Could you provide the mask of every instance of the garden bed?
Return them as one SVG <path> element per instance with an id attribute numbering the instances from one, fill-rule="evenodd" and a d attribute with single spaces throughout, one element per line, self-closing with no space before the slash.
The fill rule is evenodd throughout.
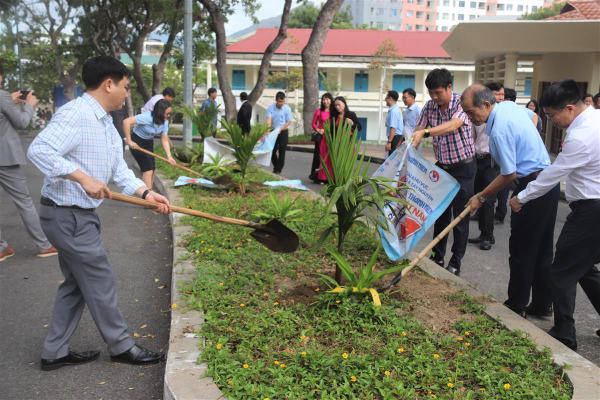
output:
<path id="1" fill-rule="evenodd" d="M 186 308 L 203 311 L 205 320 L 200 335 L 204 337 L 201 361 L 208 365 L 210 375 L 228 398 L 276 399 L 351 398 L 377 399 L 418 398 L 486 398 L 493 399 L 516 398 L 569 399 L 573 389 L 552 362 L 548 352 L 537 352 L 534 344 L 518 332 L 510 332 L 481 313 L 484 299 L 475 299 L 415 269 L 404 278 L 393 293 L 381 295 L 382 307 L 375 307 L 369 298 L 329 294 L 318 274 L 332 275 L 335 263 L 325 251 L 311 253 L 318 236 L 329 222 L 323 205 L 305 194 L 293 192 L 297 206 L 304 210 L 299 221 L 285 223 L 299 234 L 302 243 L 296 253 L 283 255 L 269 252 L 249 236 L 250 230 L 187 217 L 183 220 L 194 228 L 183 244 L 197 267 L 197 277 L 180 288 L 187 296 Z M 259 221 L 254 212 L 270 208 L 268 192 L 254 188 L 247 196 L 184 186 L 180 191 L 186 206 L 219 215 Z M 345 243 L 345 256 L 351 264 L 365 264 L 377 246 L 377 237 L 365 228 L 354 228 Z M 274 178 L 258 169 L 251 169 L 249 181 L 262 182 Z M 377 263 L 377 270 L 397 265 L 380 253 Z M 175 179 L 178 173 L 163 163 L 158 163 L 162 172 Z M 332 238 L 325 247 L 335 247 Z"/>

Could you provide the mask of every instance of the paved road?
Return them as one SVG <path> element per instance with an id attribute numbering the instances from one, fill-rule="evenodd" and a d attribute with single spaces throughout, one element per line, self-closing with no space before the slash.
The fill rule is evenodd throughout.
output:
<path id="1" fill-rule="evenodd" d="M 35 257 L 36 249 L 30 241 L 14 206 L 4 191 L 0 189 L 0 218 L 3 236 L 16 251 L 15 256 L 0 263 L 0 398 L 8 400 L 50 399 L 54 400 L 73 399 L 82 400 L 163 399 L 164 363 L 143 367 L 111 363 L 102 339 L 87 309 L 70 344 L 74 350 L 101 350 L 100 359 L 90 364 L 47 372 L 40 371 L 40 354 L 50 321 L 56 290 L 63 278 L 56 257 L 40 259 Z M 167 216 L 153 214 L 148 210 L 118 202 L 105 201 L 98 211 L 102 224 L 102 235 L 109 259 L 115 272 L 120 308 L 129 327 L 129 334 L 140 334 L 137 342 L 153 350 L 167 351 L 170 317 L 169 311 L 172 257 L 171 246 L 171 230 Z M 27 176 L 29 189 L 38 206 L 43 176 L 32 164 L 23 168 Z M 24 147 L 28 146 L 33 136 L 22 136 Z"/>
<path id="2" fill-rule="evenodd" d="M 489 251 L 481 251 L 477 245 L 469 244 L 463 263 L 461 277 L 476 286 L 483 291 L 490 294 L 501 303 L 506 299 L 506 291 L 509 279 L 508 258 L 508 239 L 510 234 L 509 215 L 505 224 L 497 226 L 495 230 L 496 245 Z M 595 331 L 600 328 L 600 318 L 580 287 L 578 287 L 576 310 L 575 314 L 578 342 L 578 353 L 600 366 L 600 338 L 596 336 Z M 312 158 L 312 154 L 296 152 L 288 152 L 282 175 L 290 179 L 301 179 L 303 183 L 313 191 L 319 192 L 324 186 L 312 183 L 308 178 Z M 560 202 L 555 229 L 555 242 L 570 210 L 566 202 Z M 530 322 L 545 330 L 552 328 L 552 320 L 548 318 L 541 318 L 529 317 Z M 417 246 L 417 250 L 422 250 L 432 238 L 432 229 Z M 479 234 L 476 222 L 470 222 L 471 237 Z M 371 173 L 375 172 L 377 165 L 371 165 Z M 450 238 L 448 249 L 452 243 Z M 446 256 L 447 262 L 450 256 Z"/>

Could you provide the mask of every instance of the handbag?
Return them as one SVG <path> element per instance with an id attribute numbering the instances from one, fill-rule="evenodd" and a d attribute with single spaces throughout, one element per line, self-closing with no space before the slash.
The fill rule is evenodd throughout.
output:
<path id="1" fill-rule="evenodd" d="M 315 143 L 319 143 L 322 139 L 322 136 L 319 132 L 313 131 L 311 138 L 311 141 Z"/>

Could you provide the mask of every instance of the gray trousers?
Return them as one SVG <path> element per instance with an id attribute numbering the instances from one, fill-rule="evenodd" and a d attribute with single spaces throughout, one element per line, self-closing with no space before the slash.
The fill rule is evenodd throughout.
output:
<path id="1" fill-rule="evenodd" d="M 28 233 L 39 252 L 47 250 L 51 246 L 43 232 L 41 227 L 39 218 L 26 184 L 26 179 L 19 165 L 13 166 L 0 166 L 0 185 L 6 192 L 13 201 L 16 206 Z M 2 239 L 1 228 L 0 231 L 0 253 L 4 252 L 8 246 L 7 242 Z"/>
<path id="2" fill-rule="evenodd" d="M 69 343 L 72 335 L 77 327 L 86 304 L 103 339 L 107 344 L 109 355 L 118 355 L 132 348 L 135 341 L 126 333 L 127 327 L 123 317 L 118 308 L 114 275 L 106 255 L 100 233 L 100 220 L 95 212 L 68 208 L 62 208 L 42 205 L 40 211 L 41 225 L 52 245 L 57 248 L 60 267 L 65 279 L 58 289 L 50 329 L 45 341 L 42 355 L 43 359 L 56 359 L 66 356 L 69 352 Z"/>

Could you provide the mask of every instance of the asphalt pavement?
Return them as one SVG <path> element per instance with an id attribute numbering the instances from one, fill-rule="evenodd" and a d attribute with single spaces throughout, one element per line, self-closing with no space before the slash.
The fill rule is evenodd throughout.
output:
<path id="1" fill-rule="evenodd" d="M 491 250 L 487 251 L 480 250 L 477 244 L 469 244 L 461 268 L 461 278 L 472 284 L 501 302 L 505 301 L 509 278 L 508 255 L 508 239 L 510 235 L 510 210 L 503 225 L 495 225 L 494 234 L 496 241 Z M 595 333 L 600 327 L 600 318 L 582 289 L 578 285 L 575 316 L 578 342 L 578 353 L 594 363 L 600 366 L 600 338 Z M 312 153 L 306 153 L 287 151 L 285 165 L 282 172 L 282 178 L 295 179 L 301 179 L 304 185 L 318 193 L 322 190 L 323 185 L 315 184 L 307 178 L 310 172 L 312 157 Z M 560 201 L 558 208 L 554 239 L 556 243 L 567 216 L 570 210 L 566 202 Z M 553 327 L 552 318 L 544 318 L 528 317 L 528 320 L 546 331 Z M 426 247 L 433 238 L 433 229 L 431 229 L 414 249 L 419 251 Z M 478 224 L 473 220 L 470 224 L 470 237 L 479 236 Z M 447 263 L 451 255 L 449 250 L 453 241 L 450 236 L 446 258 Z M 370 169 L 371 175 L 377 168 L 379 164 L 371 164 Z"/>
<path id="2" fill-rule="evenodd" d="M 0 220 L 3 237 L 16 252 L 15 256 L 0 263 L 0 400 L 31 400 L 36 399 L 71 400 L 147 400 L 163 398 L 164 363 L 147 366 L 133 366 L 111 362 L 105 345 L 87 309 L 71 341 L 71 348 L 76 351 L 101 350 L 100 358 L 92 363 L 45 372 L 40 370 L 40 356 L 44 339 L 47 333 L 57 288 L 63 277 L 59 269 L 57 257 L 37 258 L 35 246 L 30 240 L 14 205 L 4 191 L 0 189 Z M 129 334 L 140 344 L 153 350 L 167 352 L 170 321 L 170 294 L 172 262 L 172 239 L 168 216 L 154 214 L 138 206 L 107 200 L 97 209 L 102 225 L 102 236 L 109 260 L 115 273 L 120 309 L 129 327 Z M 29 164 L 23 167 L 31 195 L 38 209 L 43 176 L 35 166 Z M 23 146 L 27 148 L 33 139 L 33 135 L 21 135 Z M 128 151 L 125 158 L 130 165 L 134 162 Z"/>

